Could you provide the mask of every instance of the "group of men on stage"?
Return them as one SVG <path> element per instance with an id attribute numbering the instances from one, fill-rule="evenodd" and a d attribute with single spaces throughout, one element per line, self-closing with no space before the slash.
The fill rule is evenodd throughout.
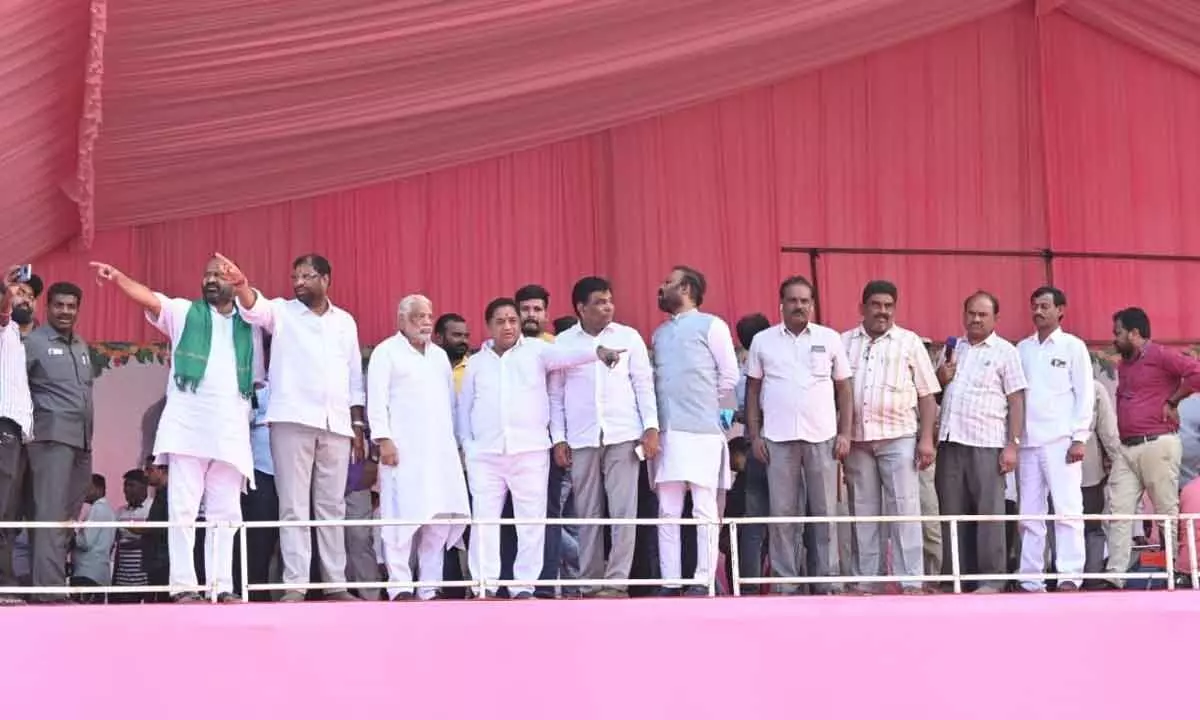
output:
<path id="1" fill-rule="evenodd" d="M 347 470 L 377 449 L 381 518 L 406 523 L 384 527 L 381 547 L 392 599 L 433 598 L 437 591 L 411 582 L 440 582 L 446 550 L 460 545 L 470 518 L 469 574 L 492 593 L 500 587 L 500 518 L 507 497 L 519 527 L 509 597 L 531 598 L 542 570 L 548 508 L 567 494 L 548 489 L 555 472 L 566 472 L 578 518 L 636 518 L 639 471 L 646 462 L 658 501 L 661 595 L 705 594 L 714 568 L 715 527 L 736 466 L 747 483 L 758 477 L 770 516 L 835 516 L 842 470 L 854 515 L 922 515 L 921 471 L 933 468 L 937 503 L 946 515 L 1003 515 L 1007 475 L 1017 472 L 1022 513 L 1083 512 L 1083 465 L 1089 454 L 1103 453 L 1111 466 L 1111 511 L 1129 513 L 1145 488 L 1161 512 L 1178 512 L 1178 404 L 1200 386 L 1200 363 L 1152 343 L 1146 313 L 1132 307 L 1114 315 L 1114 343 L 1123 356 L 1116 414 L 1120 440 L 1097 445 L 1092 431 L 1110 407 L 1097 399 L 1091 358 L 1083 342 L 1061 329 L 1067 299 L 1056 287 L 1037 288 L 1029 301 L 1035 332 L 1015 347 L 994 333 L 999 301 L 981 290 L 963 303 L 965 335 L 932 357 L 922 339 L 894 323 L 899 290 L 886 280 L 869 282 L 862 293 L 862 324 L 842 334 L 814 322 L 815 288 L 802 276 L 786 278 L 778 290 L 782 323 L 765 327 L 738 323 L 743 363 L 725 321 L 701 310 L 708 286 L 702 273 L 683 265 L 672 269 L 658 290 L 658 307 L 668 315 L 647 345 L 635 329 L 615 322 L 613 288 L 601 277 L 577 281 L 570 302 L 578 323 L 556 336 L 545 335 L 546 292 L 535 286 L 490 302 L 484 312 L 489 338 L 469 357 L 467 324 L 457 314 L 436 318 L 431 300 L 412 294 L 398 302 L 397 332 L 374 349 L 364 374 L 355 319 L 328 299 L 332 270 L 325 257 L 304 254 L 292 264 L 293 300 L 263 298 L 235 262 L 217 254 L 204 265 L 199 299 L 169 298 L 104 263 L 92 263 L 99 280 L 116 286 L 144 310 L 147 321 L 171 339 L 171 377 L 153 451 L 170 476 L 167 516 L 182 524 L 203 516 L 219 525 L 205 534 L 205 564 L 219 601 L 234 602 L 234 524 L 242 519 L 243 495 L 269 480 L 281 521 L 345 520 Z M 63 479 L 41 488 L 42 519 L 69 519 L 76 486 L 90 478 L 91 380 L 86 347 L 72 329 L 81 294 L 75 286 L 51 288 L 50 327 L 23 342 L 10 321 L 28 304 L 22 284 L 10 276 L 0 310 L 0 471 L 8 471 L 10 450 L 25 441 L 34 473 Z M 854 523 L 853 557 L 838 559 L 836 530 L 829 523 L 775 524 L 759 535 L 774 576 L 820 578 L 809 585 L 781 583 L 782 592 L 836 593 L 838 574 L 922 576 L 922 529 L 918 522 Z M 626 596 L 634 552 L 634 528 L 585 525 L 579 529 L 581 578 L 595 582 L 588 595 Z M 1001 522 L 962 523 L 958 556 L 964 572 L 994 575 L 1005 572 L 1006 540 Z M 339 526 L 316 529 L 320 578 L 330 599 L 348 599 L 345 535 Z M 178 526 L 167 533 L 174 601 L 196 601 L 195 530 Z M 1059 590 L 1078 589 L 1085 562 L 1082 521 L 1054 522 Z M 304 585 L 313 559 L 309 528 L 289 525 L 279 532 L 284 584 Z M 695 585 L 682 583 L 680 524 L 687 496 L 698 525 Z M 1022 572 L 1046 569 L 1044 522 L 1022 522 Z M 1109 534 L 1109 570 L 1120 572 L 1128 565 L 1130 525 L 1114 521 Z M 733 419 L 742 421 L 750 457 L 731 463 L 729 436 Z M 256 472 L 251 430 L 265 431 L 272 473 Z M 48 533 L 36 562 L 61 564 L 60 533 Z M 36 385 L 56 380 L 77 394 L 37 393 Z M 977 590 L 996 591 L 1003 583 L 986 577 Z M 905 580 L 904 593 L 928 589 L 919 580 Z M 303 601 L 305 592 L 291 588 L 281 599 Z M 955 555 L 946 542 L 944 571 Z"/>

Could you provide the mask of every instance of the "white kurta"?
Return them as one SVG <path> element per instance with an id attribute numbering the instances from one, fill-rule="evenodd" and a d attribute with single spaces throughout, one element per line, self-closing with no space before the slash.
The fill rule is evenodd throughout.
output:
<path id="1" fill-rule="evenodd" d="M 451 366 L 444 350 L 430 342 L 422 354 L 401 334 L 385 340 L 372 351 L 368 370 L 367 391 L 368 422 L 374 442 L 389 438 L 397 448 L 399 463 L 395 466 L 379 465 L 381 486 L 390 485 L 396 489 L 396 508 L 385 508 L 385 515 L 391 519 L 422 521 L 434 518 L 471 517 L 467 489 L 454 431 L 454 385 Z M 447 547 L 457 543 L 465 526 L 455 526 L 448 536 Z"/>
<path id="2" fill-rule="evenodd" d="M 156 456 L 174 454 L 218 460 L 233 466 L 246 478 L 254 478 L 250 436 L 251 403 L 239 393 L 233 335 L 233 315 L 225 316 L 210 306 L 213 331 L 210 354 L 204 378 L 195 391 L 178 389 L 172 372 L 168 377 L 166 403 L 159 423 L 153 452 Z M 155 293 L 162 306 L 158 318 L 146 315 L 148 322 L 169 337 L 172 349 L 179 343 L 192 300 L 180 298 L 171 298 Z"/>

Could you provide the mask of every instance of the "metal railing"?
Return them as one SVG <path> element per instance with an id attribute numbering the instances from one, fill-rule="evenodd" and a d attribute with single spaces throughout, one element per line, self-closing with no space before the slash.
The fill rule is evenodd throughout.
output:
<path id="1" fill-rule="evenodd" d="M 1080 515 L 955 515 L 772 517 L 729 518 L 718 520 L 642 518 L 632 519 L 562 518 L 476 520 L 464 518 L 442 518 L 419 521 L 380 519 L 295 521 L 183 522 L 112 521 L 102 522 L 0 522 L 0 530 L 105 528 L 142 530 L 187 527 L 235 531 L 240 552 L 241 599 L 248 601 L 253 591 L 392 589 L 413 592 L 422 588 L 471 588 L 480 599 L 496 588 L 533 585 L 552 588 L 587 587 L 702 586 L 711 597 L 717 594 L 717 559 L 721 527 L 729 528 L 729 561 L 732 595 L 741 596 L 741 585 L 840 585 L 866 583 L 949 583 L 955 593 L 963 592 L 963 582 L 1164 579 L 1167 590 L 1175 590 L 1177 585 L 1176 528 L 1183 528 L 1190 562 L 1190 588 L 1200 591 L 1200 562 L 1197 558 L 1196 528 L 1200 513 L 1169 516 L 1164 514 Z M 248 578 L 248 530 L 275 528 L 366 527 L 449 525 L 477 527 L 486 525 L 513 526 L 534 524 L 548 526 L 647 526 L 672 525 L 709 527 L 707 553 L 709 573 L 704 579 L 617 579 L 491 580 L 483 578 L 454 581 L 390 581 L 323 583 L 249 583 Z M 951 563 L 950 573 L 910 575 L 849 575 L 770 577 L 741 576 L 737 527 L 744 525 L 805 524 L 849 524 L 938 523 L 949 528 Z M 1040 521 L 1058 520 L 1095 521 L 1150 521 L 1160 525 L 1165 566 L 1162 571 L 1066 574 L 1062 573 L 1023 573 L 963 574 L 958 540 L 962 523 Z M 19 595 L 157 593 L 208 592 L 210 602 L 218 602 L 218 580 L 210 570 L 206 584 L 193 586 L 172 585 L 28 587 L 2 587 L 0 594 Z M 221 541 L 221 534 L 213 534 L 214 555 Z M 831 533 L 830 544 L 837 544 L 837 533 Z M 482 541 L 477 533 L 473 542 Z"/>

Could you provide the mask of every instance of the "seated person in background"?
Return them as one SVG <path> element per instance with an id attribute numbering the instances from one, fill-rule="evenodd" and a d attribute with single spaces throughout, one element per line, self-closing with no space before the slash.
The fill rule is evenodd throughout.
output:
<path id="1" fill-rule="evenodd" d="M 73 572 L 70 582 L 71 586 L 107 586 L 111 584 L 111 557 L 116 531 L 113 527 L 83 527 L 75 530 L 73 561 Z M 85 500 L 90 506 L 86 523 L 114 522 L 117 516 L 106 499 L 106 478 L 102 475 L 93 473 Z M 105 593 L 82 593 L 78 598 L 81 603 L 102 604 L 105 600 Z"/>
<path id="2" fill-rule="evenodd" d="M 735 436 L 728 441 L 727 445 L 731 471 L 734 476 L 733 486 L 726 495 L 723 518 L 734 518 L 749 517 L 746 513 L 746 467 L 749 456 L 750 442 L 743 436 Z M 725 556 L 726 582 L 731 591 L 733 587 L 732 558 L 728 526 L 722 526 L 719 542 L 719 552 Z M 738 566 L 738 577 L 758 577 L 762 575 L 762 560 L 765 544 L 760 549 L 759 566 L 753 567 Z M 763 586 L 749 586 L 742 591 L 751 594 L 759 594 Z M 740 553 L 740 557 L 745 557 L 745 553 Z"/>
<path id="3" fill-rule="evenodd" d="M 143 561 L 142 539 L 133 529 L 119 528 L 116 534 L 116 547 L 113 565 L 113 585 L 125 587 L 143 587 L 149 584 Z M 148 492 L 148 479 L 143 469 L 133 469 L 123 475 L 123 493 L 127 504 L 118 511 L 117 518 L 123 522 L 141 522 L 146 520 L 149 511 Z M 148 601 L 146 593 L 131 593 L 114 593 L 109 596 L 109 604 L 135 604 Z"/>

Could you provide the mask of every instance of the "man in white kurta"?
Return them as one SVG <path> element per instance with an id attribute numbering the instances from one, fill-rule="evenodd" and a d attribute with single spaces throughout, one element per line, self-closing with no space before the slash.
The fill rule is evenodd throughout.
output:
<path id="1" fill-rule="evenodd" d="M 484 315 L 492 337 L 467 365 L 457 409 L 457 433 L 464 452 L 475 520 L 492 522 L 500 518 L 507 492 L 512 495 L 515 520 L 546 520 L 550 441 L 547 373 L 600 359 L 611 367 L 616 364 L 622 351 L 610 350 L 596 343 L 561 348 L 537 339 L 521 337 L 517 303 L 506 297 L 491 301 Z M 516 525 L 518 547 L 513 570 L 515 585 L 510 588 L 510 596 L 519 599 L 532 598 L 533 585 L 543 566 L 544 524 Z M 469 552 L 471 576 L 494 586 L 500 575 L 500 536 L 498 524 L 477 524 L 472 533 Z"/>
<path id="2" fill-rule="evenodd" d="M 160 419 L 153 454 L 165 458 L 169 469 L 168 514 L 170 522 L 195 522 L 203 500 L 206 521 L 233 523 L 241 522 L 240 495 L 247 478 L 254 478 L 250 438 L 251 402 L 239 388 L 233 324 L 238 320 L 231 286 L 222 279 L 222 262 L 213 258 L 206 266 L 201 289 L 211 315 L 211 346 L 203 378 L 194 389 L 182 389 L 174 377 L 168 379 L 166 403 Z M 177 347 L 185 329 L 185 321 L 195 301 L 154 292 L 107 264 L 93 263 L 100 279 L 112 282 L 145 309 L 147 321 L 170 338 L 173 349 Z M 205 566 L 220 601 L 234 603 L 232 563 L 235 528 L 227 527 L 205 532 Z M 195 528 L 174 526 L 168 530 L 171 587 L 178 588 L 198 585 L 194 559 Z M 171 594 L 178 603 L 198 600 L 195 592 L 179 589 Z"/>
<path id="3" fill-rule="evenodd" d="M 430 300 L 416 294 L 402 299 L 398 313 L 400 332 L 380 343 L 372 352 L 367 373 L 367 416 L 373 439 L 380 447 L 379 479 L 381 519 L 420 522 L 441 518 L 469 518 L 470 508 L 454 430 L 454 385 L 451 365 L 444 350 L 431 342 L 434 319 Z M 413 576 L 410 560 L 413 540 L 417 536 L 417 558 L 420 582 L 440 582 L 443 578 L 443 552 L 458 542 L 466 525 L 386 525 L 381 532 L 389 583 L 411 583 Z M 407 585 L 388 588 L 391 600 L 409 599 L 414 595 Z M 416 594 L 421 599 L 432 599 L 437 593 L 436 587 L 421 587 Z"/>
<path id="4" fill-rule="evenodd" d="M 698 311 L 707 285 L 702 274 L 693 269 L 681 266 L 674 268 L 659 291 L 659 308 L 672 316 L 656 330 L 652 339 L 661 446 L 657 463 L 653 466 L 652 479 L 658 498 L 660 519 L 676 520 L 682 516 L 685 495 L 691 493 L 694 519 L 713 522 L 718 520 L 717 491 L 730 489 L 731 479 L 725 437 L 720 418 L 720 400 L 733 392 L 740 372 L 729 326 L 720 318 Z M 681 562 L 680 524 L 665 523 L 658 526 L 660 573 L 664 583 L 662 595 L 680 594 Z M 714 525 L 697 526 L 697 559 L 694 580 L 709 583 L 715 558 L 712 552 L 717 531 Z M 708 594 L 704 586 L 689 586 L 686 595 Z"/>

